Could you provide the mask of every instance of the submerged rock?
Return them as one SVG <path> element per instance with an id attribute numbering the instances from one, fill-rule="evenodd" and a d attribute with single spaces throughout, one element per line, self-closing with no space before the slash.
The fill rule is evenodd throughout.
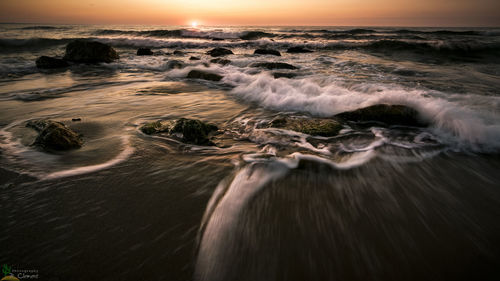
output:
<path id="1" fill-rule="evenodd" d="M 37 68 L 44 69 L 52 69 L 66 67 L 70 65 L 66 62 L 66 61 L 62 59 L 45 56 L 41 56 L 36 60 L 36 64 Z"/>
<path id="2" fill-rule="evenodd" d="M 254 51 L 254 54 L 269 55 L 281 56 L 280 52 L 276 50 L 268 49 L 258 49 Z"/>
<path id="3" fill-rule="evenodd" d="M 214 73 L 197 70 L 192 70 L 188 73 L 187 78 L 201 79 L 213 81 L 220 81 L 223 77 L 220 75 Z"/>
<path id="4" fill-rule="evenodd" d="M 26 126 L 34 129 L 40 133 L 33 144 L 42 148 L 49 151 L 54 150 L 58 151 L 65 150 L 76 149 L 81 147 L 83 143 L 80 135 L 70 129 L 62 123 L 50 120 L 38 120 L 34 121 L 31 121 L 26 124 Z"/>
<path id="5" fill-rule="evenodd" d="M 192 56 L 188 59 L 191 60 L 201 60 L 199 59 L 201 58 Z"/>
<path id="6" fill-rule="evenodd" d="M 230 50 L 225 48 L 215 48 L 207 52 L 207 54 L 213 57 L 217 57 L 222 56 L 233 54 L 234 53 Z"/>
<path id="7" fill-rule="evenodd" d="M 222 65 L 226 65 L 230 63 L 231 63 L 231 61 L 226 59 L 221 58 L 218 58 L 210 60 L 211 63 L 216 63 Z"/>
<path id="8" fill-rule="evenodd" d="M 152 53 L 151 49 L 147 48 L 139 48 L 137 51 L 137 56 L 148 56 L 153 55 L 153 51 Z"/>
<path id="9" fill-rule="evenodd" d="M 95 63 L 104 62 L 109 63 L 119 58 L 119 57 L 115 50 L 109 45 L 94 41 L 87 41 L 77 40 L 69 43 L 66 47 L 66 53 L 64 57 L 64 60 L 82 63 Z"/>
<path id="10" fill-rule="evenodd" d="M 167 70 L 174 69 L 180 69 L 184 67 L 184 63 L 180 61 L 176 60 L 171 60 L 167 62 L 166 67 Z"/>
<path id="11" fill-rule="evenodd" d="M 300 118 L 294 118 L 282 117 L 273 120 L 270 122 L 268 127 L 273 128 L 278 128 L 290 130 L 307 134 L 312 135 L 328 137 L 335 136 L 342 129 L 342 125 L 337 121 L 333 119 L 322 119 L 316 118 L 312 119 Z"/>
<path id="12" fill-rule="evenodd" d="M 287 50 L 287 53 L 310 53 L 314 51 L 307 49 L 306 49 L 302 47 L 292 47 Z"/>
<path id="13" fill-rule="evenodd" d="M 297 76 L 295 73 L 280 72 L 276 72 L 272 74 L 275 79 L 282 78 L 293 78 Z"/>
<path id="14" fill-rule="evenodd" d="M 183 56 L 186 54 L 184 52 L 179 50 L 175 50 L 173 53 L 174 55 Z"/>
<path id="15" fill-rule="evenodd" d="M 270 70 L 275 69 L 296 69 L 298 68 L 294 66 L 286 63 L 272 62 L 265 62 L 263 63 L 255 63 L 250 66 L 255 67 L 261 67 L 266 68 Z"/>
<path id="16" fill-rule="evenodd" d="M 336 115 L 336 117 L 349 121 L 366 122 L 374 121 L 375 122 L 381 122 L 390 125 L 420 126 L 427 126 L 428 123 L 420 119 L 418 111 L 412 108 L 402 105 L 398 105 L 379 104 L 367 107 L 348 112 L 344 112 Z"/>
<path id="17" fill-rule="evenodd" d="M 152 123 L 147 123 L 140 127 L 140 130 L 144 133 L 149 135 L 153 134 L 167 132 L 167 134 L 170 130 L 170 125 L 168 124 L 164 124 L 160 119 L 159 121 L 151 122 Z"/>

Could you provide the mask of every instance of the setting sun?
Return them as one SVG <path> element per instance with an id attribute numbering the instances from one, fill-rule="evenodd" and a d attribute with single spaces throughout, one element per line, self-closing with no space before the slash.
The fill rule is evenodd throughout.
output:
<path id="1" fill-rule="evenodd" d="M 194 22 L 191 22 L 191 26 L 194 28 L 195 28 L 199 25 L 198 24 L 196 21 L 192 21 Z"/>

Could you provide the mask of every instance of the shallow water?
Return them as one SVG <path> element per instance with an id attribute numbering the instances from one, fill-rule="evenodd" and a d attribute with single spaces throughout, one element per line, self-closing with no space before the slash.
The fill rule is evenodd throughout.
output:
<path id="1" fill-rule="evenodd" d="M 180 27 L 123 26 L 40 26 L 0 24 L 0 174 L 1 262 L 37 269 L 44 280 L 82 280 L 87 278 L 173 280 L 497 280 L 500 276 L 500 224 L 496 221 L 500 212 L 500 156 L 500 29 L 436 29 L 297 27 L 240 27 L 188 29 Z M 413 107 L 430 126 L 426 128 L 347 123 L 337 137 L 327 138 L 265 127 L 266 123 L 278 116 L 290 115 L 299 118 L 324 117 L 378 103 L 401 104 Z M 33 61 L 40 55 L 63 56 L 64 46 L 74 38 L 90 38 L 113 45 L 121 59 L 111 64 L 75 65 L 59 70 L 37 70 Z M 222 129 L 214 147 L 188 145 L 164 135 L 146 136 L 138 129 L 143 123 L 185 117 L 212 122 Z M 82 134 L 86 145 L 75 151 L 49 154 L 30 146 L 37 134 L 24 125 L 30 120 L 45 118 L 60 121 Z M 230 64 L 223 66 L 211 63 L 206 51 L 217 46 L 231 48 Z M 225 76 L 220 82 L 184 78 L 193 69 L 206 70 Z M 251 66 L 254 62 L 288 62 L 299 69 L 270 71 Z M 258 46 L 280 50 L 282 57 L 252 55 Z M 156 55 L 141 58 L 135 55 L 137 47 L 151 47 Z M 315 52 L 302 54 L 285 53 L 290 46 L 303 46 Z M 293 73 L 295 78 L 273 78 L 275 72 Z M 185 63 L 183 69 L 170 69 L 172 59 Z M 171 54 L 178 49 L 188 53 L 184 56 Z M 189 61 L 190 56 L 201 57 L 201 61 Z"/>

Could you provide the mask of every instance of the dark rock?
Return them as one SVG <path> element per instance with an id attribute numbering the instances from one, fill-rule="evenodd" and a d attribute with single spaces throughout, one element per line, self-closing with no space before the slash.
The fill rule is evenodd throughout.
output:
<path id="1" fill-rule="evenodd" d="M 186 54 L 184 52 L 179 50 L 175 50 L 173 53 L 174 55 L 183 56 Z"/>
<path id="2" fill-rule="evenodd" d="M 191 60 L 201 60 L 199 59 L 201 58 L 192 56 L 188 59 Z"/>
<path id="3" fill-rule="evenodd" d="M 65 61 L 66 60 L 45 56 L 41 56 L 36 60 L 36 64 L 37 68 L 46 69 L 52 69 L 66 67 L 70 65 Z"/>
<path id="4" fill-rule="evenodd" d="M 26 126 L 34 129 L 40 133 L 33 144 L 42 148 L 45 150 L 49 151 L 53 150 L 57 151 L 74 149 L 82 147 L 83 142 L 80 135 L 70 129 L 62 123 L 49 120 L 38 120 L 36 121 L 31 121 L 26 124 Z"/>
<path id="5" fill-rule="evenodd" d="M 223 77 L 217 74 L 203 71 L 197 70 L 193 70 L 188 73 L 187 78 L 191 78 L 208 80 L 213 81 L 220 81 Z"/>
<path id="6" fill-rule="evenodd" d="M 255 54 L 270 55 L 281 56 L 280 52 L 276 50 L 268 49 L 258 49 L 254 51 L 254 55 Z"/>
<path id="7" fill-rule="evenodd" d="M 171 60 L 167 63 L 166 67 L 168 70 L 173 69 L 180 69 L 184 67 L 184 63 L 180 61 L 176 60 Z"/>
<path id="8" fill-rule="evenodd" d="M 213 57 L 225 56 L 226 55 L 232 54 L 234 53 L 230 50 L 225 48 L 215 48 L 207 52 L 207 54 L 212 56 Z"/>
<path id="9" fill-rule="evenodd" d="M 170 124 L 164 124 L 160 119 L 159 121 L 148 123 L 147 123 L 140 128 L 140 130 L 144 133 L 149 135 L 153 134 L 167 132 L 167 134 L 170 130 Z"/>
<path id="10" fill-rule="evenodd" d="M 295 73 L 278 72 L 274 72 L 276 73 L 273 73 L 273 77 L 276 79 L 281 78 L 293 78 L 297 76 Z"/>
<path id="11" fill-rule="evenodd" d="M 209 140 L 210 135 L 218 130 L 217 126 L 210 124 L 205 123 L 199 120 L 180 118 L 175 124 L 171 131 L 171 134 L 182 134 L 182 142 L 200 145 L 215 145 Z"/>
<path id="12" fill-rule="evenodd" d="M 310 53 L 314 51 L 310 50 L 309 50 L 302 47 L 292 47 L 287 50 L 287 53 Z"/>
<path id="13" fill-rule="evenodd" d="M 402 105 L 396 105 L 379 104 L 367 107 L 348 112 L 344 112 L 336 115 L 336 117 L 349 121 L 366 122 L 374 121 L 375 122 L 381 122 L 390 125 L 420 126 L 427 126 L 428 123 L 420 119 L 418 111 L 412 108 Z"/>
<path id="14" fill-rule="evenodd" d="M 220 38 L 212 38 L 212 41 L 223 41 L 226 39 Z"/>
<path id="15" fill-rule="evenodd" d="M 216 63 L 222 65 L 226 65 L 230 63 L 231 63 L 231 61 L 226 59 L 221 58 L 218 58 L 210 60 L 211 63 Z"/>
<path id="16" fill-rule="evenodd" d="M 147 48 L 139 48 L 137 51 L 137 56 L 148 56 L 153 55 L 153 51 L 152 53 L 151 49 Z"/>
<path id="17" fill-rule="evenodd" d="M 294 66 L 286 63 L 272 62 L 265 62 L 263 63 L 256 63 L 252 64 L 252 67 L 261 67 L 266 68 L 271 70 L 274 69 L 296 69 L 298 68 Z"/>
<path id="18" fill-rule="evenodd" d="M 65 60 L 70 61 L 82 63 L 95 63 L 104 62 L 109 63 L 119 58 L 119 57 L 115 50 L 110 46 L 99 42 L 91 41 L 87 41 L 77 40 L 70 43 L 66 46 L 66 53 L 64 57 Z"/>
<path id="19" fill-rule="evenodd" d="M 312 135 L 328 137 L 335 136 L 342 129 L 342 125 L 338 121 L 331 119 L 322 119 L 316 118 L 312 119 L 300 118 L 294 118 L 282 117 L 273 120 L 269 123 L 269 127 L 274 128 L 280 128 L 290 130 L 307 134 Z"/>
<path id="20" fill-rule="evenodd" d="M 77 122 L 83 120 L 80 118 L 72 118 L 73 123 L 74 122 Z"/>
<path id="21" fill-rule="evenodd" d="M 258 31 L 250 31 L 248 32 L 247 32 L 241 36 L 240 35 L 240 39 L 245 40 L 253 40 L 265 37 L 274 37 L 275 35 L 271 33 L 269 33 Z"/>

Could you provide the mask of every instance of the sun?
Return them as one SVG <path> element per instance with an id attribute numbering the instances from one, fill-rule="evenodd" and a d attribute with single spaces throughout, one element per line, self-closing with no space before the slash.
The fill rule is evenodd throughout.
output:
<path id="1" fill-rule="evenodd" d="M 196 21 L 192 21 L 191 24 L 192 27 L 195 28 L 198 26 L 198 22 Z"/>

